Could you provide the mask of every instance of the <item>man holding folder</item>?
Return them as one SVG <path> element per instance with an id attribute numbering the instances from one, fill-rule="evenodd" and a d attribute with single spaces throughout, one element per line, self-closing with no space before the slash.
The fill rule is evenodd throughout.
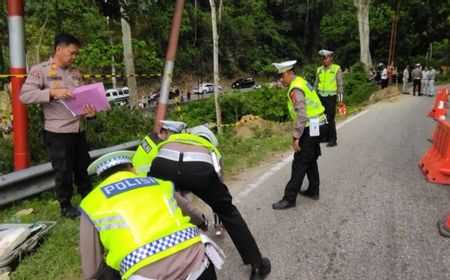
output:
<path id="1" fill-rule="evenodd" d="M 87 168 L 91 161 L 89 154 L 89 149 L 85 134 L 85 119 L 96 118 L 96 108 L 88 103 L 83 107 L 84 115 L 74 116 L 64 105 L 62 100 L 69 100 L 72 96 L 71 89 L 82 85 L 82 77 L 80 71 L 71 67 L 78 55 L 81 44 L 77 38 L 67 33 L 62 33 L 55 36 L 54 46 L 55 50 L 54 56 L 47 61 L 32 67 L 22 88 L 20 99 L 24 104 L 42 104 L 45 119 L 44 128 L 44 140 L 55 174 L 55 195 L 61 207 L 61 216 L 74 219 L 81 214 L 71 205 L 72 191 L 72 183 L 75 182 L 82 197 L 86 196 L 90 191 L 92 186 L 87 173 Z"/>

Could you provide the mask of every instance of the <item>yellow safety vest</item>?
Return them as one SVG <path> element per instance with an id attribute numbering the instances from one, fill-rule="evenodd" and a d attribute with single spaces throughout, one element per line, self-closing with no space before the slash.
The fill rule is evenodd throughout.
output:
<path id="1" fill-rule="evenodd" d="M 80 207 L 87 215 L 99 233 L 101 242 L 106 250 L 106 263 L 111 267 L 119 271 L 123 279 L 126 279 L 138 270 L 150 264 L 174 254 L 196 243 L 201 242 L 197 227 L 190 223 L 190 218 L 183 215 L 174 198 L 174 189 L 172 183 L 151 177 L 140 177 L 129 171 L 122 171 L 112 175 L 102 182 L 82 200 Z"/>
<path id="2" fill-rule="evenodd" d="M 318 83 L 317 90 L 318 88 L 318 94 L 323 97 L 335 95 L 337 94 L 337 84 L 336 80 L 337 74 L 340 68 L 340 66 L 335 64 L 331 64 L 327 69 L 323 66 L 322 66 L 317 69 Z"/>
<path id="3" fill-rule="evenodd" d="M 138 147 L 132 159 L 132 164 L 136 171 L 139 176 L 146 176 L 150 168 L 152 160 L 157 156 L 158 150 L 157 144 L 151 139 L 148 134 L 142 141 Z"/>
<path id="4" fill-rule="evenodd" d="M 221 154 L 219 150 L 218 150 L 216 146 L 207 140 L 199 136 L 187 133 L 181 133 L 177 134 L 171 134 L 167 140 L 160 143 L 159 143 L 158 147 L 160 148 L 166 144 L 172 142 L 176 142 L 190 145 L 201 146 L 206 148 L 217 155 L 219 159 L 221 158 Z"/>
<path id="5" fill-rule="evenodd" d="M 304 92 L 305 96 L 306 104 L 306 113 L 307 121 L 305 126 L 308 127 L 310 123 L 310 119 L 317 118 L 321 121 L 325 120 L 324 110 L 325 110 L 311 84 L 304 79 L 297 76 L 290 84 L 289 91 L 288 89 L 287 95 L 288 99 L 287 104 L 290 116 L 294 123 L 297 118 L 297 113 L 295 112 L 294 105 L 290 97 L 290 92 L 295 88 L 299 89 Z"/>

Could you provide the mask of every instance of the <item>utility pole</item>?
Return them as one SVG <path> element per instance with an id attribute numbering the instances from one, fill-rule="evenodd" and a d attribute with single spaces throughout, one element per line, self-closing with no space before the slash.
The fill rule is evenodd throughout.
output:
<path id="1" fill-rule="evenodd" d="M 185 0 L 176 0 L 174 14 L 172 20 L 172 24 L 169 37 L 168 48 L 166 54 L 166 58 L 162 80 L 159 101 L 156 111 L 155 117 L 154 130 L 155 132 L 159 132 L 160 128 L 160 120 L 164 119 L 166 114 L 169 94 L 169 87 L 172 79 L 174 64 L 178 42 L 183 11 Z"/>
<path id="2" fill-rule="evenodd" d="M 22 104 L 19 99 L 20 92 L 25 79 L 26 72 L 25 65 L 25 51 L 24 28 L 24 5 L 23 0 L 7 0 L 8 23 L 10 58 L 11 89 L 12 110 L 14 119 L 13 124 L 14 152 L 14 166 L 15 170 L 25 169 L 25 168 L 29 167 L 30 159 L 28 148 L 28 121 L 26 105 Z"/>
<path id="3" fill-rule="evenodd" d="M 397 7 L 396 12 L 393 18 L 391 27 L 390 42 L 388 58 L 388 66 L 392 66 L 390 65 L 393 64 L 395 53 L 396 44 L 397 30 L 398 23 L 399 17 L 400 4 L 400 0 L 398 0 L 397 3 Z"/>

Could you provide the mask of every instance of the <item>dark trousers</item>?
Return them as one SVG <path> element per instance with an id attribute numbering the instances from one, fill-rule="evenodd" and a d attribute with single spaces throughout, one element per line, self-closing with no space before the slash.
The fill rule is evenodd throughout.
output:
<path id="1" fill-rule="evenodd" d="M 73 190 L 73 181 L 75 182 L 82 197 L 86 196 L 91 191 L 91 183 L 87 172 L 87 168 L 91 161 L 88 151 L 89 149 L 84 132 L 76 133 L 57 133 L 45 131 L 45 142 L 52 166 L 55 172 L 55 192 L 56 198 L 63 208 L 71 205 L 71 201 Z"/>
<path id="2" fill-rule="evenodd" d="M 381 88 L 383 89 L 387 87 L 388 85 L 388 79 L 381 79 Z"/>
<path id="3" fill-rule="evenodd" d="M 337 141 L 337 137 L 335 120 L 336 110 L 337 95 L 332 95 L 334 96 L 329 96 L 325 97 L 319 96 L 320 100 L 322 104 L 325 108 L 325 113 L 328 121 L 327 130 L 329 130 L 324 133 L 328 138 L 328 142 L 333 143 Z"/>
<path id="4" fill-rule="evenodd" d="M 232 197 L 226 185 L 221 182 L 212 165 L 208 163 L 200 162 L 192 162 L 174 161 L 159 157 L 156 157 L 152 163 L 149 175 L 160 179 L 172 181 L 175 185 L 176 189 L 180 191 L 189 191 L 193 193 L 209 205 L 212 209 L 219 217 L 243 260 L 244 264 L 259 265 L 261 261 L 261 254 L 254 238 L 236 206 L 232 202 Z"/>
<path id="5" fill-rule="evenodd" d="M 208 267 L 205 270 L 196 280 L 216 280 L 217 278 L 215 270 L 215 268 L 212 262 L 210 262 Z"/>
<path id="6" fill-rule="evenodd" d="M 419 79 L 413 79 L 413 93 L 414 97 L 417 89 L 418 92 L 418 95 L 421 95 L 421 80 Z"/>
<path id="7" fill-rule="evenodd" d="M 284 199 L 290 202 L 295 202 L 302 185 L 305 175 L 307 175 L 309 182 L 307 192 L 313 194 L 319 194 L 319 187 L 320 183 L 319 172 L 317 162 L 318 157 L 321 155 L 320 144 L 320 136 L 312 137 L 309 134 L 309 128 L 307 127 L 304 131 L 299 142 L 301 150 L 298 152 L 294 153 L 294 159 L 292 163 L 291 177 L 285 188 Z M 326 129 L 325 125 L 320 126 L 320 133 L 322 134 Z"/>

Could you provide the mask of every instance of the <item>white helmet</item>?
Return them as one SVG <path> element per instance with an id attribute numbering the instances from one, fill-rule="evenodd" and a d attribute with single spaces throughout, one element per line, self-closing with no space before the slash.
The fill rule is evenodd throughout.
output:
<path id="1" fill-rule="evenodd" d="M 185 129 L 187 125 L 183 122 L 179 121 L 161 120 L 160 121 L 161 127 L 175 133 L 180 133 Z"/>
<path id="2" fill-rule="evenodd" d="M 204 125 L 198 125 L 200 126 L 193 127 L 190 131 L 191 134 L 206 138 L 207 140 L 217 147 L 219 144 L 219 143 L 216 137 L 212 131 Z"/>

